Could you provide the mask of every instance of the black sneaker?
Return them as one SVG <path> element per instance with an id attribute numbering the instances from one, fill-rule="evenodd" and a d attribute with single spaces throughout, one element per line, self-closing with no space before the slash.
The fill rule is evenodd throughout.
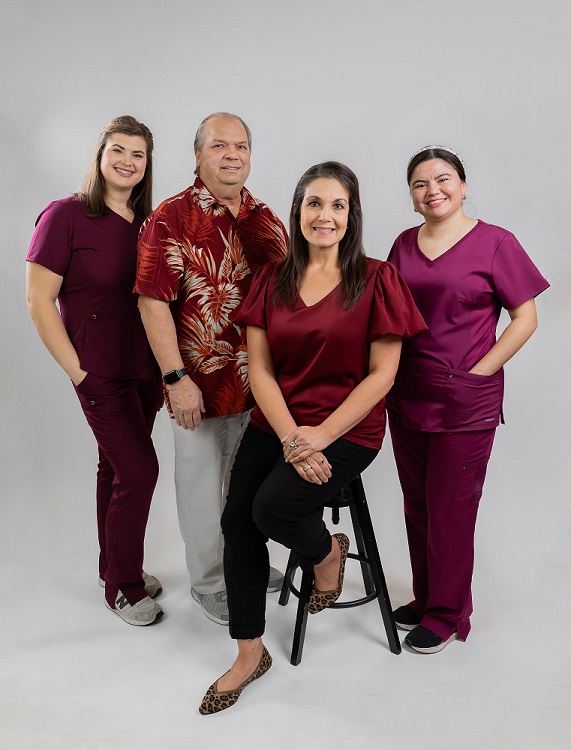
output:
<path id="1" fill-rule="evenodd" d="M 445 640 L 439 637 L 439 636 L 423 626 L 419 625 L 410 632 L 406 637 L 404 642 L 414 650 L 420 653 L 437 653 L 444 649 L 449 643 L 458 638 L 457 631 L 453 632 L 449 638 Z"/>
<path id="2" fill-rule="evenodd" d="M 395 610 L 393 614 L 396 624 L 401 630 L 411 631 L 420 624 L 420 619 L 408 605 L 403 605 Z"/>

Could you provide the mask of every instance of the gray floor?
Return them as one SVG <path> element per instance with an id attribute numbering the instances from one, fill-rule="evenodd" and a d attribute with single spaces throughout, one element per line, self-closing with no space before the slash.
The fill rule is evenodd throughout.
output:
<path id="1" fill-rule="evenodd" d="M 155 627 L 129 627 L 103 606 L 102 590 L 97 586 L 95 531 L 90 507 L 82 498 L 91 492 L 87 435 L 78 455 L 78 479 L 67 488 L 62 478 L 50 477 L 54 487 L 64 483 L 65 494 L 55 502 L 48 494 L 43 503 L 25 498 L 11 507 L 11 531 L 3 548 L 2 579 L 5 595 L 2 645 L 0 747 L 10 749 L 75 750 L 158 746 L 171 749 L 212 746 L 256 749 L 270 747 L 355 747 L 400 750 L 496 748 L 569 748 L 570 686 L 569 605 L 562 595 L 568 588 L 567 546 L 560 516 L 547 516 L 539 505 L 527 504 L 525 515 L 518 512 L 515 493 L 499 502 L 502 471 L 489 471 L 486 507 L 479 519 L 473 630 L 467 643 L 454 642 L 439 655 L 390 654 L 376 603 L 348 611 L 328 611 L 309 619 L 303 662 L 297 668 L 288 664 L 295 606 L 279 607 L 276 594 L 268 596 L 268 627 L 265 641 L 275 661 L 270 672 L 247 689 L 236 706 L 218 716 L 202 717 L 196 711 L 205 690 L 230 664 L 235 649 L 224 628 L 207 621 L 190 598 L 174 507 L 168 425 L 159 419 L 156 438 L 163 469 L 149 524 L 146 568 L 162 578 L 165 590 L 159 599 L 167 615 Z M 394 606 L 407 601 L 410 577 L 396 482 L 388 448 L 364 477 L 373 512 Z M 350 562 L 346 579 L 348 597 L 359 590 L 359 565 Z M 272 563 L 284 566 L 286 551 L 272 545 Z M 545 617 L 560 600 L 560 620 Z M 521 477 L 521 486 L 533 492 L 533 484 Z M 382 474 L 384 499 L 377 497 Z M 339 528 L 348 530 L 344 517 Z"/>

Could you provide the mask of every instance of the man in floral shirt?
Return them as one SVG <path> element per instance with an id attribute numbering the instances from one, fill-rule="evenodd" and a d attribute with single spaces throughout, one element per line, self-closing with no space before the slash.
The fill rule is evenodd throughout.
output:
<path id="1" fill-rule="evenodd" d="M 136 293 L 140 294 L 139 306 L 149 341 L 163 374 L 166 400 L 172 419 L 175 442 L 175 479 L 179 522 L 185 545 L 192 595 L 210 619 L 221 624 L 229 624 L 222 563 L 223 541 L 220 529 L 220 518 L 227 492 L 230 470 L 253 403 L 248 384 L 245 330 L 230 322 L 230 315 L 245 299 L 254 273 L 268 261 L 279 261 L 287 251 L 287 233 L 282 223 L 270 208 L 253 197 L 244 186 L 250 171 L 251 133 L 240 117 L 226 113 L 214 113 L 200 124 L 194 143 L 197 179 L 190 188 L 163 202 L 145 222 L 140 233 Z M 282 575 L 272 567 L 268 590 L 281 588 Z"/>

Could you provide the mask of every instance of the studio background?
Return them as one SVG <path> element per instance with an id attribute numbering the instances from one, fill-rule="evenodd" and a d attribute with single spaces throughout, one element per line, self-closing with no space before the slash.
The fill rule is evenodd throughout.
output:
<path id="1" fill-rule="evenodd" d="M 194 2 L 181 0 L 2 2 L 0 110 L 2 163 L 0 244 L 3 262 L 0 304 L 2 345 L 1 558 L 8 665 L 0 674 L 0 743 L 7 748 L 61 748 L 138 747 L 142 737 L 177 750 L 190 738 L 235 739 L 235 747 L 300 746 L 310 721 L 309 706 L 319 693 L 312 746 L 339 747 L 350 737 L 361 747 L 450 749 L 461 739 L 465 748 L 558 748 L 567 746 L 570 716 L 569 575 L 569 345 L 571 268 L 569 238 L 570 12 L 567 0 L 481 2 L 355 0 Z M 253 131 L 252 173 L 246 186 L 287 221 L 293 188 L 306 167 L 329 158 L 347 163 L 360 178 L 368 255 L 385 259 L 396 235 L 419 220 L 412 210 L 404 173 L 409 156 L 426 143 L 444 143 L 461 153 L 468 174 L 467 214 L 512 230 L 553 287 L 538 298 L 539 330 L 506 369 L 505 426 L 498 430 L 478 522 L 473 627 L 469 641 L 433 658 L 389 655 L 374 605 L 309 629 L 323 632 L 295 671 L 287 662 L 294 608 L 268 611 L 282 674 L 241 702 L 234 716 L 200 719 L 195 710 L 206 687 L 228 663 L 233 647 L 223 629 L 201 620 L 191 604 L 174 502 L 172 435 L 165 411 L 159 415 L 154 434 L 161 471 L 148 529 L 146 568 L 164 579 L 166 619 L 149 633 L 125 626 L 106 612 L 97 583 L 97 549 L 94 500 L 96 448 L 70 383 L 42 345 L 25 308 L 24 260 L 36 217 L 47 203 L 77 190 L 102 127 L 116 115 L 131 114 L 151 127 L 155 140 L 154 205 L 193 182 L 193 136 L 202 117 L 220 109 L 241 114 Z M 410 575 L 400 495 L 388 437 L 382 452 L 364 478 L 394 606 L 409 601 Z M 464 727 L 475 720 L 476 702 L 483 710 L 469 738 Z M 272 560 L 283 565 L 287 554 L 273 545 Z M 368 686 L 365 700 L 352 692 L 364 681 Z M 144 701 L 160 712 L 151 721 Z M 333 718 L 340 723 L 327 735 Z"/>

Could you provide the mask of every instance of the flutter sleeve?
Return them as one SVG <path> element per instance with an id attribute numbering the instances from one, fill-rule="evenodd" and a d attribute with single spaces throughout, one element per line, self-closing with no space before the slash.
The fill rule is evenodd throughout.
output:
<path id="1" fill-rule="evenodd" d="M 27 255 L 26 260 L 37 263 L 60 276 L 64 276 L 71 260 L 73 243 L 74 223 L 69 207 L 61 201 L 54 201 L 47 206 L 38 217 Z"/>
<path id="2" fill-rule="evenodd" d="M 513 309 L 546 290 L 550 285 L 534 264 L 514 235 L 508 232 L 496 249 L 492 264 L 492 283 L 497 292 L 503 306 L 507 309 Z"/>
<path id="3" fill-rule="evenodd" d="M 247 296 L 240 307 L 230 315 L 231 320 L 238 325 L 245 327 L 249 325 L 267 329 L 267 322 L 266 305 L 270 292 L 271 282 L 276 264 L 272 262 L 266 264 L 259 269 L 254 276 Z"/>
<path id="4" fill-rule="evenodd" d="M 394 266 L 387 262 L 380 262 L 375 278 L 374 295 L 368 338 L 369 342 L 386 335 L 395 335 L 408 338 L 427 330 L 428 328 L 414 301 L 406 283 Z"/>

